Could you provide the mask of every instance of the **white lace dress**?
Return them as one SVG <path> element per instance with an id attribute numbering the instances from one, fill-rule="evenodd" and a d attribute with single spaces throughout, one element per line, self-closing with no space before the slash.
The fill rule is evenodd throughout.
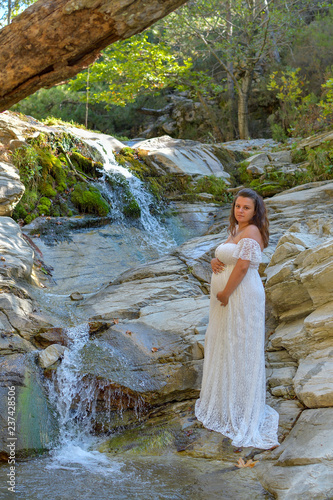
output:
<path id="1" fill-rule="evenodd" d="M 225 243 L 216 248 L 216 257 L 225 264 L 225 270 L 217 274 L 212 274 L 209 322 L 205 339 L 205 354 L 202 385 L 200 399 L 196 401 L 195 412 L 196 416 L 206 428 L 219 432 L 232 439 L 233 446 L 253 447 L 267 449 L 277 445 L 278 413 L 266 404 L 265 362 L 264 351 L 265 292 L 258 271 L 258 267 L 261 260 L 261 249 L 259 243 L 250 238 L 243 238 L 237 243 Z M 218 292 L 223 290 L 236 263 L 239 258 L 250 261 L 250 265 L 244 278 L 231 295 L 227 307 L 222 307 L 216 296 Z"/>

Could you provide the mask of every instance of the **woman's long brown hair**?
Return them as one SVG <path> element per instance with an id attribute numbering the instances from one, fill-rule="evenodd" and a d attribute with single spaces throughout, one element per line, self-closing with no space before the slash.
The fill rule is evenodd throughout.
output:
<path id="1" fill-rule="evenodd" d="M 265 249 L 268 245 L 269 239 L 269 222 L 267 217 L 266 208 L 262 197 L 257 193 L 253 190 L 248 188 L 244 188 L 239 191 L 236 195 L 233 202 L 229 219 L 230 224 L 228 229 L 232 236 L 235 236 L 237 221 L 234 214 L 235 205 L 238 197 L 243 197 L 250 198 L 254 201 L 255 211 L 254 215 L 250 223 L 251 223 L 257 226 L 261 234 Z"/>

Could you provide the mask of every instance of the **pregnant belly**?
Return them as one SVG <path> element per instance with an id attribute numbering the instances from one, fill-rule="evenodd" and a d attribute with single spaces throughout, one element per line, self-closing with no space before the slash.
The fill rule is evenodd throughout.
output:
<path id="1" fill-rule="evenodd" d="M 225 266 L 224 271 L 221 272 L 217 274 L 213 273 L 212 275 L 211 282 L 211 293 L 215 295 L 219 292 L 223 290 L 227 283 L 234 266 Z"/>
<path id="2" fill-rule="evenodd" d="M 241 283 L 236 287 L 244 292 L 253 294 L 257 299 L 261 299 L 264 294 L 264 290 L 258 271 L 250 268 L 247 272 Z M 234 266 L 230 265 L 225 267 L 224 271 L 220 273 L 216 274 L 212 273 L 211 284 L 211 295 L 216 296 L 217 293 L 225 288 Z"/>

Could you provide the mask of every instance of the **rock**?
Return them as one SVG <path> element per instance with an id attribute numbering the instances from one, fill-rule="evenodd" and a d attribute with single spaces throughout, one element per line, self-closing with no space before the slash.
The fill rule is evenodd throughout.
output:
<path id="1" fill-rule="evenodd" d="M 0 226 L 1 254 L 5 257 L 6 261 L 0 261 L 0 275 L 5 276 L 3 277 L 18 279 L 18 278 L 29 279 L 31 274 L 33 262 L 33 252 L 30 246 L 26 242 L 23 237 L 19 225 L 13 221 L 10 217 L 0 217 Z"/>
<path id="2" fill-rule="evenodd" d="M 211 226 L 216 216 L 221 213 L 221 207 L 211 203 L 185 203 L 177 201 L 173 201 L 173 205 L 177 213 L 176 220 L 180 218 L 184 226 L 186 231 L 190 231 L 194 236 L 200 236 L 206 233 L 206 232 Z"/>
<path id="3" fill-rule="evenodd" d="M 270 397 L 267 402 L 271 406 L 279 413 L 279 427 L 278 431 L 279 441 L 282 441 L 290 432 L 295 424 L 301 413 L 304 408 L 302 404 L 298 400 L 292 399 L 278 399 Z"/>
<path id="4" fill-rule="evenodd" d="M 58 344 L 52 344 L 39 353 L 39 365 L 43 368 L 45 369 L 50 367 L 60 359 L 64 354 L 67 348 L 63 346 Z"/>
<path id="5" fill-rule="evenodd" d="M 114 151 L 118 152 L 125 147 L 125 144 L 121 142 L 117 139 L 111 136 L 105 134 L 99 133 L 93 133 L 88 130 L 81 129 L 76 127 L 70 126 L 71 127 L 66 127 L 66 131 L 70 132 L 74 135 L 80 137 L 85 140 L 92 141 L 88 143 L 93 146 L 93 142 L 96 142 L 96 138 L 100 139 L 100 141 L 105 143 Z M 61 130 L 64 127 L 56 127 Z"/>
<path id="6" fill-rule="evenodd" d="M 287 350 L 284 349 L 282 350 L 270 352 L 269 351 L 266 353 L 266 357 L 269 364 L 269 366 L 273 366 L 275 368 L 293 367 L 297 367 L 297 363 L 295 359 L 291 357 Z"/>
<path id="7" fill-rule="evenodd" d="M 228 148 L 230 150 L 244 152 L 248 153 L 250 151 L 257 151 L 257 150 L 270 152 L 270 151 L 280 144 L 272 139 L 251 139 L 249 140 L 240 140 L 230 141 L 223 143 L 224 147 Z"/>
<path id="8" fill-rule="evenodd" d="M 17 354 L 5 356 L 0 362 L 0 457 L 7 461 L 8 453 L 8 440 L 7 415 L 9 388 L 11 388 L 10 396 L 14 393 L 15 404 L 15 417 L 16 421 L 15 432 L 15 450 L 17 459 L 25 458 L 47 450 L 52 439 L 54 439 L 56 431 L 56 423 L 54 415 L 50 410 L 48 404 L 47 396 L 35 364 L 31 358 L 31 354 Z"/>
<path id="9" fill-rule="evenodd" d="M 139 322 L 155 328 L 157 327 L 163 331 L 168 331 L 180 333 L 194 333 L 195 328 L 202 326 L 206 328 L 208 324 L 209 298 L 206 296 L 201 296 L 197 297 L 192 297 L 167 301 L 166 303 L 162 302 L 141 308 L 140 313 L 140 318 L 132 323 Z"/>
<path id="10" fill-rule="evenodd" d="M 90 342 L 82 350 L 82 368 L 84 374 L 89 380 L 96 379 L 101 392 L 98 398 L 101 402 L 99 410 L 110 412 L 110 401 L 112 410 L 118 410 L 124 407 L 133 411 L 162 404 L 171 401 L 180 401 L 198 396 L 200 387 L 202 364 L 202 351 L 183 334 L 157 329 L 139 321 L 131 321 L 113 326 Z"/>
<path id="11" fill-rule="evenodd" d="M 290 164 L 292 163 L 291 152 L 290 150 L 283 150 L 278 152 L 268 153 L 267 155 L 269 162 L 273 163 L 276 167 L 285 166 L 286 164 Z"/>
<path id="12" fill-rule="evenodd" d="M 45 125 L 30 116 L 26 116 L 10 111 L 1 112 L 0 119 L 0 142 L 6 146 L 9 147 L 13 140 L 25 142 L 26 137 L 37 137 L 41 133 L 51 132 L 55 133 L 56 129 Z"/>
<path id="13" fill-rule="evenodd" d="M 79 292 L 73 292 L 70 296 L 70 298 L 74 301 L 78 301 L 83 300 L 83 295 Z"/>
<path id="14" fill-rule="evenodd" d="M 0 337 L 0 356 L 15 354 L 13 353 L 23 353 L 30 352 L 35 350 L 34 346 L 29 342 L 21 337 L 17 334 L 10 333 L 9 335 L 4 335 Z"/>
<path id="15" fill-rule="evenodd" d="M 283 386 L 292 387 L 293 385 L 293 379 L 295 375 L 296 371 L 296 367 L 292 366 L 286 366 L 279 368 L 274 368 L 272 373 L 269 379 L 269 385 L 271 388 L 275 388 L 279 386 Z M 289 391 L 289 395 L 294 395 L 293 391 Z M 273 395 L 280 396 L 282 394 L 275 394 L 271 391 Z"/>
<path id="16" fill-rule="evenodd" d="M 314 464 L 302 466 L 292 466 L 286 467 L 277 466 L 272 462 L 262 461 L 256 468 L 256 474 L 262 485 L 265 489 L 271 493 L 279 500 L 323 500 L 332 498 L 333 494 L 333 465 L 329 463 Z"/>
<path id="17" fill-rule="evenodd" d="M 259 153 L 259 154 L 253 156 L 249 159 L 247 161 L 248 165 L 247 167 L 247 171 L 255 175 L 261 175 L 266 172 L 265 171 L 265 167 L 269 164 L 269 160 L 267 154 L 263 153 Z"/>
<path id="18" fill-rule="evenodd" d="M 290 466 L 333 462 L 333 429 L 331 424 L 333 416 L 333 408 L 323 408 L 319 409 L 304 410 L 297 421 L 290 433 L 281 445 L 271 455 L 277 458 L 277 465 Z"/>
<path id="19" fill-rule="evenodd" d="M 190 297 L 194 297 L 202 294 L 198 281 L 188 274 L 187 266 L 178 259 L 172 259 L 171 262 L 174 272 L 170 269 L 168 275 L 168 258 L 164 258 L 138 268 L 138 270 L 131 270 L 123 274 L 116 280 L 88 298 L 81 301 L 78 305 L 81 314 L 88 318 L 106 320 L 116 318 L 133 318 L 138 317 L 142 308 L 152 303 L 164 302 L 175 299 Z"/>
<path id="20" fill-rule="evenodd" d="M 333 141 L 333 131 L 327 131 L 329 132 L 325 132 L 314 135 L 302 140 L 301 141 L 297 143 L 297 149 L 310 149 L 318 146 L 329 141 Z"/>
<path id="21" fill-rule="evenodd" d="M 70 340 L 66 333 L 66 330 L 62 328 L 50 328 L 45 331 L 41 330 L 34 337 L 34 342 L 39 346 L 37 347 L 45 348 L 53 344 L 60 344 L 66 346 L 70 345 Z"/>
<path id="22" fill-rule="evenodd" d="M 333 345 L 324 350 L 314 352 L 301 360 L 294 380 L 295 391 L 298 398 L 304 405 L 310 408 L 329 407 L 333 406 Z"/>
<path id="23" fill-rule="evenodd" d="M 229 183 L 229 179 L 230 175 L 226 172 L 218 157 L 212 152 L 209 146 L 194 141 L 174 139 L 168 136 L 161 137 L 147 140 L 134 145 L 144 160 L 150 165 L 157 169 L 160 174 L 175 174 L 200 175 L 204 176 L 214 175 L 217 177 L 221 177 Z M 230 156 L 229 163 L 233 161 Z"/>
<path id="24" fill-rule="evenodd" d="M 7 216 L 11 215 L 15 207 L 20 200 L 25 190 L 25 188 L 23 184 L 20 180 L 19 172 L 13 165 L 0 161 L 0 216 Z"/>

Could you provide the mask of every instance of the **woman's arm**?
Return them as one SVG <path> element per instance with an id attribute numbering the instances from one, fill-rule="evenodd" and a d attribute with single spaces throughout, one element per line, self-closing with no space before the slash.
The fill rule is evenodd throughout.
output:
<path id="1" fill-rule="evenodd" d="M 227 283 L 224 289 L 217 293 L 217 299 L 221 302 L 221 306 L 226 306 L 228 303 L 229 297 L 241 282 L 245 276 L 248 270 L 250 264 L 249 260 L 238 259 L 238 260 L 232 272 L 231 273 Z"/>

